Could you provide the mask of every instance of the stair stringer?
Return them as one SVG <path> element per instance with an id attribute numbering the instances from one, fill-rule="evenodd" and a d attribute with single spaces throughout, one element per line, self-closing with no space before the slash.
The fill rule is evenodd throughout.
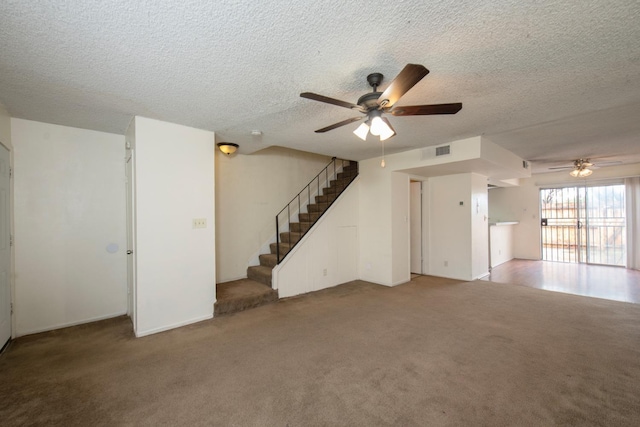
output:
<path id="1" fill-rule="evenodd" d="M 251 255 L 247 262 L 247 266 L 260 265 L 259 256 L 270 252 L 270 245 L 277 242 L 276 235 L 275 229 L 273 233 L 258 250 Z M 298 222 L 298 216 L 301 211 L 305 213 L 306 207 L 309 203 L 309 196 L 300 204 L 300 209 L 296 209 L 290 213 L 290 222 Z M 332 171 L 328 179 L 330 181 L 336 179 L 337 175 L 343 171 L 343 166 L 341 164 L 336 167 L 335 173 Z M 315 199 L 315 196 L 322 194 L 323 187 L 319 188 L 314 189 L 310 196 L 312 203 Z M 289 224 L 283 224 L 282 228 L 279 232 L 285 232 L 289 231 Z"/>
<path id="2" fill-rule="evenodd" d="M 274 267 L 272 273 L 272 287 L 278 290 L 280 298 L 289 297 L 335 286 L 349 281 L 356 280 L 360 277 L 359 270 L 359 183 L 360 179 L 358 175 L 302 238 L 281 263 Z"/>

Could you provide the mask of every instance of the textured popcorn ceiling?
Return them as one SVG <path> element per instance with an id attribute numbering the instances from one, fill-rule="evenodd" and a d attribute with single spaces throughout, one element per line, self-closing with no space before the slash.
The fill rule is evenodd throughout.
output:
<path id="1" fill-rule="evenodd" d="M 343 1 L 273 0 L 267 1 L 146 0 L 0 1 L 0 100 L 14 117 L 123 134 L 134 114 L 214 131 L 219 139 L 238 143 L 245 154 L 273 145 L 359 160 L 380 155 L 380 142 L 360 140 L 351 133 L 357 123 L 323 134 L 314 134 L 314 130 L 359 114 L 349 110 L 300 98 L 299 92 L 309 91 L 352 102 L 369 90 L 365 77 L 372 72 L 382 72 L 386 77 L 381 89 L 408 63 L 424 64 L 432 72 L 401 99 L 398 105 L 463 102 L 463 111 L 453 116 L 389 117 L 398 134 L 387 143 L 387 152 L 408 150 L 481 134 L 533 163 L 536 171 L 583 157 L 640 162 L 640 4 L 637 0 L 545 1 L 463 1 L 449 0 Z M 262 136 L 251 136 L 253 128 L 263 131 Z"/>

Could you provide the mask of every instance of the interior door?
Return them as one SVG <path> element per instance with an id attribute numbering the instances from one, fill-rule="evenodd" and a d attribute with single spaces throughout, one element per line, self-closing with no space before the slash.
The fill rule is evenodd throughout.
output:
<path id="1" fill-rule="evenodd" d="M 135 210 L 134 205 L 135 195 L 134 150 L 127 146 L 126 155 L 125 171 L 126 179 L 126 214 L 127 248 L 127 276 L 128 308 L 128 313 L 132 320 L 135 329 L 137 327 L 136 304 L 136 273 L 135 269 L 136 265 L 135 258 Z"/>
<path id="2" fill-rule="evenodd" d="M 10 243 L 10 155 L 8 150 L 4 146 L 0 145 L 0 348 L 4 347 L 11 337 L 11 300 L 10 277 L 11 254 Z"/>
<path id="3" fill-rule="evenodd" d="M 423 274 L 422 263 L 422 182 L 418 181 L 412 181 L 410 184 L 410 259 L 411 257 L 410 266 L 411 273 Z"/>

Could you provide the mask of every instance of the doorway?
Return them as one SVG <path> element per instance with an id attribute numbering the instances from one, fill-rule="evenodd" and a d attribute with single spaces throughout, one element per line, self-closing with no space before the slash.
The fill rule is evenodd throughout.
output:
<path id="1" fill-rule="evenodd" d="M 626 260 L 626 246 L 625 189 L 623 184 L 542 189 L 540 191 L 542 260 L 549 261 L 625 266 Z"/>
<path id="2" fill-rule="evenodd" d="M 135 231 L 135 172 L 134 151 L 127 142 L 125 164 L 126 192 L 126 222 L 127 244 L 127 283 L 128 305 L 128 314 L 131 318 L 134 326 L 134 331 L 137 326 L 136 301 L 136 290 Z"/>
<path id="3" fill-rule="evenodd" d="M 11 295 L 11 284 L 10 279 L 11 257 L 10 216 L 10 154 L 8 149 L 0 144 L 0 348 L 1 350 L 10 339 L 12 330 L 11 319 L 12 314 Z"/>
<path id="4" fill-rule="evenodd" d="M 410 183 L 410 272 L 414 274 L 423 274 L 423 258 L 422 243 L 423 239 L 422 220 L 422 181 L 412 181 Z"/>

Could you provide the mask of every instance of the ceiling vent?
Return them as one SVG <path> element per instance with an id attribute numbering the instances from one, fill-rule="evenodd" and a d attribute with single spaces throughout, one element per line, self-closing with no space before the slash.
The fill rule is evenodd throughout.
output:
<path id="1" fill-rule="evenodd" d="M 436 157 L 439 156 L 447 155 L 451 154 L 450 147 L 450 145 L 444 145 L 446 146 L 442 146 L 436 147 L 436 154 L 435 152 Z"/>
<path id="2" fill-rule="evenodd" d="M 421 156 L 422 160 L 427 160 L 442 156 L 446 156 L 451 154 L 451 145 L 443 145 L 445 146 L 432 147 L 434 146 L 424 148 L 421 152 Z"/>

